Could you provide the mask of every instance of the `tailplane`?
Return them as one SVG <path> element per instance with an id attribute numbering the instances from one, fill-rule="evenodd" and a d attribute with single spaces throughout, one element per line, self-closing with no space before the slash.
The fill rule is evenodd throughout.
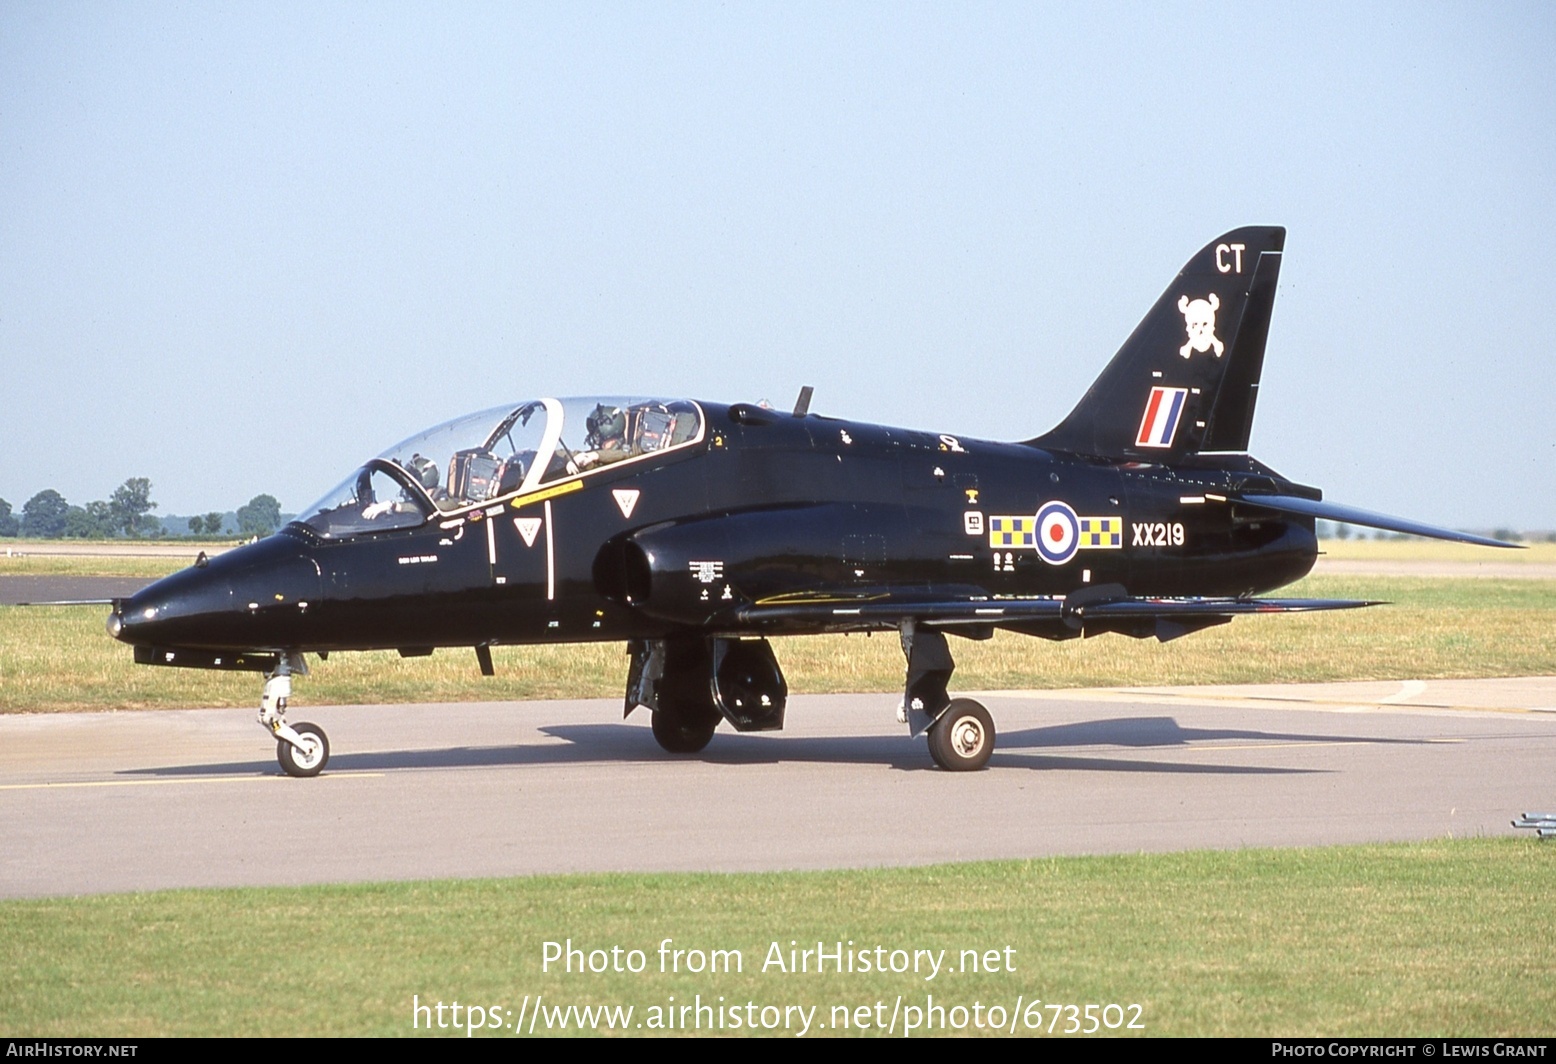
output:
<path id="1" fill-rule="evenodd" d="M 1070 414 L 1054 430 L 1029 442 L 1046 449 L 1111 458 L 1158 462 L 1202 451 L 1243 451 L 1247 449 L 1285 237 L 1282 227 L 1246 227 L 1229 232 L 1206 245 L 1187 263 Z"/>

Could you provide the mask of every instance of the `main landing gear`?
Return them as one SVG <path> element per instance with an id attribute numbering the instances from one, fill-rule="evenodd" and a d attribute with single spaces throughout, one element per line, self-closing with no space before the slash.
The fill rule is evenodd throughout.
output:
<path id="1" fill-rule="evenodd" d="M 721 719 L 727 719 L 739 732 L 781 729 L 788 687 L 766 640 L 692 637 L 633 641 L 623 716 L 641 704 L 652 711 L 652 735 L 665 752 L 694 755 L 707 747 Z M 986 766 L 996 746 L 996 730 L 987 708 L 972 699 L 949 697 L 946 687 L 955 667 L 943 632 L 918 629 L 910 620 L 901 626 L 902 645 L 908 663 L 904 694 L 898 715 L 914 737 L 927 733 L 928 750 L 935 764 L 949 771 L 974 771 Z"/>
<path id="2" fill-rule="evenodd" d="M 624 710 L 627 715 L 639 704 L 652 710 L 652 732 L 659 745 L 668 753 L 689 754 L 700 752 L 710 741 L 721 719 L 727 719 L 737 731 L 776 730 L 782 728 L 788 688 L 769 644 L 763 639 L 704 638 L 699 636 L 660 640 L 635 640 L 628 646 L 631 657 Z"/>
<path id="3" fill-rule="evenodd" d="M 692 754 L 702 751 L 711 740 L 719 719 L 717 713 L 709 717 L 705 708 L 688 703 L 678 704 L 661 699 L 660 708 L 652 713 L 651 725 L 654 738 L 666 752 L 678 754 Z"/>
<path id="4" fill-rule="evenodd" d="M 932 759 L 942 768 L 952 771 L 970 771 L 983 768 L 992 754 L 995 743 L 995 730 L 991 717 L 986 708 L 974 699 L 952 699 L 939 719 L 928 730 L 928 746 Z"/>
<path id="5" fill-rule="evenodd" d="M 329 745 L 325 732 L 316 724 L 304 722 L 288 726 L 284 717 L 291 690 L 291 676 L 294 672 L 307 675 L 307 666 L 301 654 L 290 653 L 280 656 L 274 671 L 267 672 L 258 716 L 258 722 L 277 738 L 277 758 L 281 767 L 288 775 L 304 778 L 317 776 L 328 763 Z"/>
<path id="6" fill-rule="evenodd" d="M 913 621 L 906 621 L 899 631 L 908 666 L 903 700 L 899 713 L 899 721 L 909 724 L 910 735 L 916 736 L 927 731 L 930 756 L 938 766 L 949 771 L 974 771 L 984 768 L 996 747 L 996 733 L 992 719 L 986 708 L 975 700 L 963 698 L 951 699 L 946 689 L 955 666 L 944 633 L 932 630 L 918 630 Z"/>

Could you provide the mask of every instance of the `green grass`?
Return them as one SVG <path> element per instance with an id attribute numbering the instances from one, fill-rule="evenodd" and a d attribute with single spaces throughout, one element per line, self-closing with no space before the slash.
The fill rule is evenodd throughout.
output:
<path id="1" fill-rule="evenodd" d="M 1167 644 L 1110 636 L 1059 643 L 1005 634 L 984 643 L 953 639 L 956 690 L 1509 676 L 1556 674 L 1556 581 L 1370 577 L 1311 577 L 1284 592 L 1289 595 L 1390 600 L 1392 605 L 1341 613 L 1247 618 Z M 111 640 L 103 630 L 104 609 L 0 607 L 0 712 L 251 705 L 258 701 L 257 676 L 134 666 L 127 648 Z M 495 648 L 496 678 L 481 678 L 469 650 L 443 650 L 428 658 L 402 659 L 392 652 L 341 654 L 310 663 L 314 673 L 295 684 L 296 705 L 620 696 L 627 666 L 623 644 L 587 645 Z M 893 691 L 902 684 L 903 658 L 895 635 L 782 638 L 774 643 L 793 693 Z"/>
<path id="2" fill-rule="evenodd" d="M 298 1035 L 410 1034 L 412 999 L 518 1007 L 525 994 L 543 994 L 551 1003 L 651 1005 L 694 998 L 816 1005 L 824 1023 L 833 1004 L 914 1003 L 1013 1005 L 1018 995 L 1051 1003 L 1140 1003 L 1147 1035 L 1550 1035 L 1556 1021 L 1556 940 L 1546 932 L 1556 848 L 1521 837 L 1365 847 L 1072 858 L 826 873 L 617 875 L 163 893 L 0 903 L 0 1028 L 15 1036 Z M 953 963 L 964 949 L 1013 949 L 1014 972 L 941 975 L 931 983 L 910 975 L 762 973 L 769 944 L 850 941 L 856 946 L 945 950 Z M 644 974 L 543 974 L 542 943 L 567 939 L 584 948 L 642 948 L 651 963 Z M 664 937 L 682 948 L 741 950 L 742 974 L 660 974 L 656 950 Z"/>
<path id="3" fill-rule="evenodd" d="M 1545 541 L 1523 543 L 1522 549 L 1490 548 L 1452 542 L 1411 537 L 1406 539 L 1385 541 L 1352 539 L 1342 540 L 1330 539 L 1321 541 L 1320 549 L 1326 557 L 1342 560 L 1384 562 L 1418 561 L 1425 562 L 1524 564 L 1556 564 L 1556 543 Z"/>
<path id="4" fill-rule="evenodd" d="M 47 575 L 144 577 L 147 583 L 190 565 L 201 550 L 211 548 L 211 544 L 191 543 L 185 556 L 47 555 L 26 554 L 7 556 L 0 552 L 0 576 L 40 576 Z"/>

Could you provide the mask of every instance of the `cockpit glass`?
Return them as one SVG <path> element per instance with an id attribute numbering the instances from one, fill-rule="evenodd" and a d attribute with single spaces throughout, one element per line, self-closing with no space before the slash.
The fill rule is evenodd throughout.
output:
<path id="1" fill-rule="evenodd" d="M 552 458 L 541 478 L 543 483 L 677 447 L 701 438 L 701 412 L 695 403 L 683 400 L 670 401 L 633 398 L 592 398 L 563 400 L 564 420 Z"/>
<path id="2" fill-rule="evenodd" d="M 434 511 L 452 512 L 629 460 L 640 459 L 703 439 L 702 409 L 690 401 L 616 397 L 559 400 L 550 398 L 495 407 L 448 421 L 392 446 L 298 518 L 321 534 L 332 537 L 418 525 Z M 385 499 L 399 500 L 389 509 L 377 509 Z"/>
<path id="3" fill-rule="evenodd" d="M 548 402 L 537 401 L 494 408 L 452 420 L 401 442 L 379 456 L 406 469 L 420 483 L 440 510 L 449 511 L 516 491 L 525 481 L 543 441 L 549 419 Z"/>
<path id="4" fill-rule="evenodd" d="M 431 511 L 423 495 L 384 464 L 373 462 L 363 467 L 312 507 L 300 520 L 322 536 L 330 538 L 415 527 L 423 523 Z"/>

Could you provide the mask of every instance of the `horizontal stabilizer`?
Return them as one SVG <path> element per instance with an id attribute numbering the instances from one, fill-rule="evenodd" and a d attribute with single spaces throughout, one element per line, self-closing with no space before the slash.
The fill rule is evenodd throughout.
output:
<path id="1" fill-rule="evenodd" d="M 1522 545 L 1484 537 L 1325 501 L 1282 495 L 1244 495 L 1234 498 L 1236 502 L 1272 510 L 1419 536 L 1493 547 L 1518 548 Z"/>

